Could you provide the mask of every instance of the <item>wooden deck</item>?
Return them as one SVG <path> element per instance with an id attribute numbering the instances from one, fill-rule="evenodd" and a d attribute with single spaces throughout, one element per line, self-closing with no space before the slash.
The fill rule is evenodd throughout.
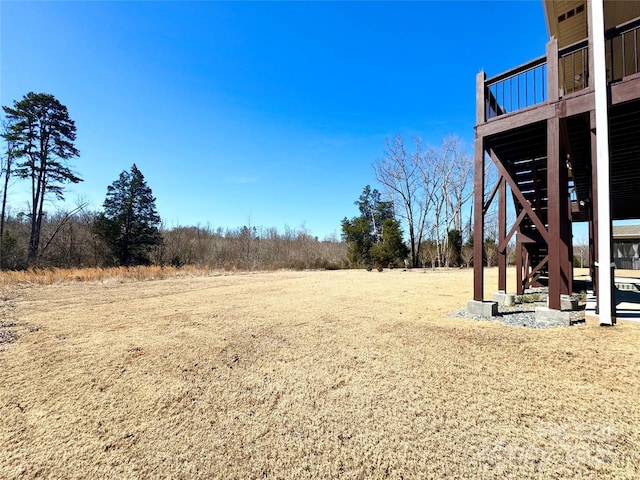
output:
<path id="1" fill-rule="evenodd" d="M 494 200 L 498 205 L 499 280 L 496 290 L 506 290 L 506 247 L 515 237 L 517 270 L 517 294 L 535 285 L 542 274 L 549 277 L 549 306 L 560 310 L 560 295 L 572 293 L 572 222 L 585 221 L 589 223 L 591 266 L 596 262 L 598 218 L 597 160 L 596 155 L 595 91 L 588 78 L 593 78 L 588 39 L 559 50 L 556 39 L 547 44 L 545 56 L 489 79 L 481 72 L 476 78 L 475 179 L 475 247 L 474 258 L 483 258 L 484 216 Z M 626 29 L 614 29 L 608 33 L 607 41 L 610 48 L 608 59 L 610 180 L 611 220 L 640 218 L 640 203 L 637 192 L 640 182 L 640 17 L 624 25 Z M 485 186 L 484 162 L 488 156 L 497 168 L 499 176 L 495 186 Z M 482 266 L 475 268 L 474 300 L 484 300 Z M 630 31 L 636 40 L 632 49 L 618 51 L 617 45 L 630 43 L 623 39 Z M 507 225 L 507 201 L 512 201 L 516 217 L 514 224 Z"/>

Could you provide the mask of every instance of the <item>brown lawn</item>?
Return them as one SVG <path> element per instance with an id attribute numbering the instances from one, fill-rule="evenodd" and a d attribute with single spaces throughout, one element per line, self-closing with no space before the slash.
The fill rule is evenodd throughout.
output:
<path id="1" fill-rule="evenodd" d="M 462 270 L 434 272 L 393 270 L 380 273 L 361 271 L 292 272 L 215 275 L 138 282 L 113 279 L 96 282 L 2 286 L 1 331 L 19 335 L 13 343 L 0 343 L 0 478 L 218 478 L 222 479 L 285 478 L 497 478 L 640 478 L 640 325 L 625 321 L 613 328 L 588 325 L 539 330 L 448 317 L 471 297 L 472 272 Z M 496 270 L 487 270 L 487 280 L 495 286 Z"/>

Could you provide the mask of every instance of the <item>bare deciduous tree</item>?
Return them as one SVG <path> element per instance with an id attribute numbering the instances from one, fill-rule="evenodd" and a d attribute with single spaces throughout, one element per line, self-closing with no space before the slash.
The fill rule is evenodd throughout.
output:
<path id="1" fill-rule="evenodd" d="M 402 136 L 398 134 L 391 141 L 387 140 L 384 155 L 374 165 L 375 179 L 385 188 L 387 195 L 392 199 L 397 216 L 404 220 L 409 234 L 409 246 L 412 266 L 418 266 L 420 247 L 424 233 L 427 211 L 427 197 L 422 174 L 424 158 L 420 138 L 415 139 L 415 152 L 411 155 L 406 150 Z"/>
<path id="2" fill-rule="evenodd" d="M 405 223 L 408 230 L 412 265 L 416 266 L 421 259 L 420 252 L 427 229 L 427 222 L 431 225 L 431 238 L 435 244 L 435 258 L 433 264 L 441 265 L 448 264 L 448 237 L 450 231 L 455 230 L 463 234 L 463 207 L 472 197 L 473 160 L 465 151 L 461 141 L 455 136 L 446 136 L 439 149 L 423 145 L 419 138 L 415 138 L 415 152 L 408 154 L 401 135 L 396 135 L 391 141 L 387 140 L 384 155 L 374 165 L 374 170 L 377 181 L 384 186 L 386 194 L 392 199 L 396 213 Z"/>
<path id="3" fill-rule="evenodd" d="M 12 170 L 13 162 L 16 151 L 16 143 L 10 138 L 9 124 L 5 121 L 3 124 L 3 132 L 1 136 L 6 139 L 6 149 L 2 159 L 2 165 L 1 163 L 0 168 L 3 178 L 3 184 L 2 205 L 0 213 L 0 239 L 3 237 L 6 214 L 7 200 L 9 183 L 12 175 Z"/>
<path id="4" fill-rule="evenodd" d="M 40 253 L 44 255 L 52 245 L 57 245 L 57 250 L 62 254 L 61 256 L 64 263 L 69 264 L 74 264 L 73 258 L 77 256 L 77 252 L 79 248 L 77 236 L 74 232 L 78 228 L 74 228 L 74 219 L 76 224 L 80 214 L 88 205 L 88 201 L 79 199 L 75 208 L 70 211 L 60 211 L 47 221 L 47 228 L 43 230 L 43 235 L 45 241 Z M 61 238 L 61 241 L 55 242 Z"/>
<path id="5" fill-rule="evenodd" d="M 461 253 L 462 262 L 463 262 L 466 268 L 469 268 L 473 260 L 473 254 L 474 254 L 472 245 L 467 243 L 463 245 Z"/>
<path id="6" fill-rule="evenodd" d="M 498 257 L 498 244 L 492 239 L 490 238 L 484 241 L 484 249 L 486 266 L 489 267 L 496 265 Z"/>
<path id="7" fill-rule="evenodd" d="M 574 257 L 581 268 L 589 267 L 589 241 L 581 237 L 573 247 Z"/>

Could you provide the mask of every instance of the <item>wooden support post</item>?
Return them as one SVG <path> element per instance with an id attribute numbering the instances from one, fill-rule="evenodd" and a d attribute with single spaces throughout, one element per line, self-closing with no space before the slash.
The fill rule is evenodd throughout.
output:
<path id="1" fill-rule="evenodd" d="M 560 137 L 564 139 L 561 143 L 559 162 L 559 197 L 560 243 L 559 241 L 561 272 L 561 280 L 560 284 L 561 294 L 569 295 L 572 293 L 573 271 L 572 238 L 572 229 L 571 202 L 569 193 L 568 172 L 568 158 L 567 154 L 568 146 L 568 135 L 564 107 L 561 110 L 561 118 L 559 122 L 559 131 Z"/>
<path id="2" fill-rule="evenodd" d="M 574 265 L 573 234 L 571 214 L 571 205 L 569 199 L 568 212 L 569 218 L 566 223 L 565 238 L 564 242 L 567 248 L 567 254 L 565 258 L 565 279 L 566 294 L 570 295 L 573 294 L 573 287 L 574 273 L 573 269 Z"/>
<path id="3" fill-rule="evenodd" d="M 561 149 L 561 128 L 566 129 L 566 125 L 560 119 L 564 117 L 564 102 L 559 102 L 556 106 L 554 117 L 547 120 L 547 182 L 548 212 L 547 216 L 548 228 L 548 240 L 549 308 L 560 310 L 561 306 L 561 295 L 571 293 L 572 273 L 571 242 L 571 217 L 570 200 L 568 194 L 568 174 L 566 154 L 566 147 Z M 552 38 L 547 45 L 547 58 L 549 103 L 558 102 L 560 95 L 558 66 L 558 46 L 556 38 Z"/>
<path id="4" fill-rule="evenodd" d="M 520 236 L 521 236 L 520 229 L 518 229 L 518 233 L 516 235 L 516 294 L 520 295 L 524 294 L 523 281 L 523 272 L 524 268 L 523 261 L 523 247 L 522 242 Z"/>
<path id="5" fill-rule="evenodd" d="M 498 245 L 503 247 L 498 249 L 498 290 L 506 292 L 506 278 L 507 256 L 507 244 L 503 245 L 506 235 L 506 195 L 507 193 L 505 181 L 501 181 L 499 189 L 498 206 Z"/>
<path id="6" fill-rule="evenodd" d="M 486 107 L 485 90 L 486 72 L 479 72 L 476 77 L 476 125 L 481 125 L 486 122 Z"/>
<path id="7" fill-rule="evenodd" d="M 525 289 L 529 286 L 530 282 L 530 273 L 531 267 L 530 269 L 529 253 L 527 249 L 523 246 L 524 261 L 523 266 L 524 277 L 523 292 L 523 294 Z"/>
<path id="8" fill-rule="evenodd" d="M 561 205 L 565 200 L 566 190 L 561 187 L 561 169 L 559 142 L 559 120 L 557 116 L 547 121 L 547 175 L 548 209 L 548 254 L 549 260 L 548 267 L 549 309 L 561 310 L 561 278 L 562 272 L 561 263 L 562 259 L 561 236 Z"/>
<path id="9" fill-rule="evenodd" d="M 563 271 L 562 293 L 569 295 L 573 294 L 573 256 L 572 233 L 572 225 L 571 202 L 570 198 L 567 194 L 566 201 L 566 207 L 564 220 L 561 225 L 562 247 L 564 252 Z M 566 186 L 568 190 L 568 182 L 565 182 Z M 567 193 L 569 192 L 565 189 Z"/>
<path id="10" fill-rule="evenodd" d="M 548 102 L 551 103 L 558 101 L 559 97 L 559 82 L 558 65 L 559 67 L 558 58 L 558 42 L 553 36 L 547 44 L 546 48 L 547 68 L 548 92 Z"/>
<path id="11" fill-rule="evenodd" d="M 476 301 L 483 301 L 484 293 L 483 285 L 484 279 L 483 273 L 484 259 L 484 250 L 483 246 L 484 238 L 484 182 L 485 178 L 484 163 L 484 143 L 482 138 L 477 138 L 475 141 L 474 163 L 475 161 L 474 172 L 474 294 L 473 299 Z"/>
<path id="12" fill-rule="evenodd" d="M 483 301 L 484 293 L 483 283 L 484 279 L 483 271 L 484 263 L 484 187 L 485 178 L 484 161 L 485 156 L 484 149 L 484 138 L 476 133 L 474 149 L 474 291 L 473 300 L 478 301 Z M 476 75 L 476 124 L 480 125 L 486 122 L 485 111 L 485 88 L 486 74 L 481 72 Z"/>

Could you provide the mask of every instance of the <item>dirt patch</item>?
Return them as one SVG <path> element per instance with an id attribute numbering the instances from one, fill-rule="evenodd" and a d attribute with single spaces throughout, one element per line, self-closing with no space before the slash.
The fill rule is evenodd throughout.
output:
<path id="1" fill-rule="evenodd" d="M 435 271 L 383 271 L 283 272 L 171 279 L 129 283 L 83 283 L 27 287 L 13 299 L 16 325 L 33 325 L 0 352 L 0 478 L 406 478 L 637 478 L 640 474 L 640 372 L 637 361 L 640 327 L 627 321 L 608 329 L 589 325 L 539 330 L 450 317 L 472 297 L 472 271 Z M 487 285 L 497 285 L 495 270 L 487 271 Z"/>

